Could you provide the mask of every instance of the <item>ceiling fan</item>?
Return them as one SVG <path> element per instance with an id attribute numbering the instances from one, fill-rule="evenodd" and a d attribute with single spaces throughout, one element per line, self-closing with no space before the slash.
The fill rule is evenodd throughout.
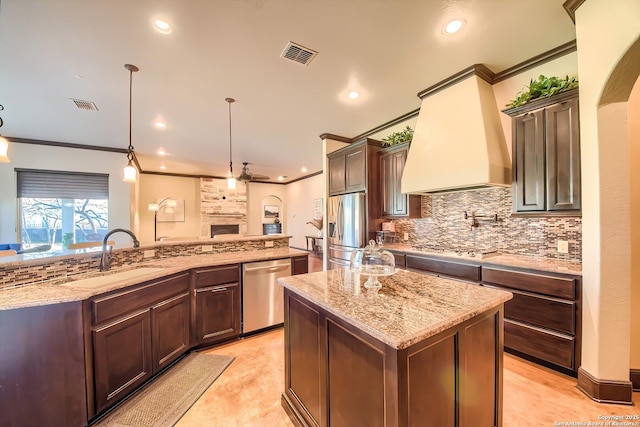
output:
<path id="1" fill-rule="evenodd" d="M 243 167 L 241 173 L 238 177 L 237 179 L 240 181 L 258 181 L 269 180 L 270 178 L 271 177 L 250 172 L 248 165 L 251 163 L 247 162 L 243 162 Z"/>

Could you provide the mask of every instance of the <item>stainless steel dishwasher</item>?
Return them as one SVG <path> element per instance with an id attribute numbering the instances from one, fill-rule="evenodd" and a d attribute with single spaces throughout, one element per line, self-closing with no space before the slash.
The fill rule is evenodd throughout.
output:
<path id="1" fill-rule="evenodd" d="M 281 285 L 277 283 L 277 278 L 291 276 L 291 263 L 289 258 L 269 261 L 254 262 L 243 264 L 243 334 L 249 333 L 283 323 L 284 317 L 284 307 L 283 289 Z"/>

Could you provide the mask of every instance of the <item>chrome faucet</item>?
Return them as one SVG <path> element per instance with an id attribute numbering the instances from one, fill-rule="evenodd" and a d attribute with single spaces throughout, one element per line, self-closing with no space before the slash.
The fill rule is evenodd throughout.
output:
<path id="1" fill-rule="evenodd" d="M 120 228 L 116 228 L 107 232 L 103 239 L 102 248 L 102 254 L 100 262 L 100 271 L 108 271 L 110 267 L 112 260 L 112 247 L 110 246 L 107 252 L 107 244 L 108 238 L 112 235 L 117 232 L 122 232 L 126 233 L 132 237 L 133 243 L 133 248 L 139 248 L 140 244 L 136 237 L 134 233 L 127 229 Z"/>

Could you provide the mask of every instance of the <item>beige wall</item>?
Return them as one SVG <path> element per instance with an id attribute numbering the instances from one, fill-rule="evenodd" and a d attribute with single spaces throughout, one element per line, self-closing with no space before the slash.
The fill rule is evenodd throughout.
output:
<path id="1" fill-rule="evenodd" d="M 314 226 L 305 223 L 314 218 L 314 200 L 321 198 L 325 204 L 324 193 L 324 175 L 317 175 L 312 177 L 292 183 L 286 186 L 286 195 L 287 207 L 286 212 L 287 234 L 291 235 L 290 246 L 303 249 L 306 249 L 306 235 L 311 235 L 316 236 L 318 231 Z"/>
<path id="2" fill-rule="evenodd" d="M 273 223 L 273 219 L 265 219 L 263 215 L 264 210 L 263 207 L 266 204 L 275 204 L 279 202 L 280 214 L 280 218 L 282 219 L 287 208 L 286 198 L 285 194 L 286 190 L 284 185 L 255 182 L 250 182 L 246 184 L 247 186 L 247 199 L 248 207 L 247 211 L 248 219 L 248 227 L 247 234 L 263 234 L 262 223 Z M 288 229 L 289 225 L 287 221 L 282 221 L 282 230 L 284 234 L 289 234 Z"/>
<path id="3" fill-rule="evenodd" d="M 9 153 L 10 163 L 0 163 L 0 242 L 10 242 L 19 241 L 17 233 L 17 193 L 15 168 L 69 171 L 109 174 L 109 228 L 131 228 L 130 215 L 130 193 L 135 190 L 135 185 L 122 182 L 122 170 L 126 164 L 126 155 L 117 153 L 91 150 L 77 149 L 19 143 L 10 143 Z M 117 243 L 127 244 L 131 241 L 128 236 L 119 233 L 113 236 Z"/>
<path id="4" fill-rule="evenodd" d="M 631 212 L 631 285 L 631 322 L 630 339 L 631 343 L 630 364 L 631 369 L 640 369 L 640 262 L 636 262 L 640 259 L 640 168 L 637 167 L 640 163 L 640 78 L 637 79 L 628 104 L 629 130 L 629 149 Z"/>
<path id="5" fill-rule="evenodd" d="M 583 208 L 583 322 L 582 369 L 599 379 L 629 381 L 630 330 L 630 230 L 628 137 L 626 100 L 606 106 L 600 106 L 607 82 L 623 56 L 640 35 L 640 1 L 619 1 L 614 8 L 609 0 L 588 0 L 576 11 L 576 30 L 578 49 L 578 65 L 580 85 L 580 114 Z M 629 70 L 638 70 L 632 66 Z M 633 81 L 638 77 L 636 72 Z"/>
<path id="6" fill-rule="evenodd" d="M 138 214 L 140 226 L 139 235 L 140 242 L 153 242 L 154 224 L 154 212 L 148 211 L 148 204 L 158 202 L 167 197 L 178 200 L 185 200 L 185 222 L 157 222 L 157 238 L 164 236 L 173 237 L 198 238 L 200 231 L 200 182 L 199 178 L 178 177 L 147 174 L 141 174 L 139 182 L 138 209 Z"/>

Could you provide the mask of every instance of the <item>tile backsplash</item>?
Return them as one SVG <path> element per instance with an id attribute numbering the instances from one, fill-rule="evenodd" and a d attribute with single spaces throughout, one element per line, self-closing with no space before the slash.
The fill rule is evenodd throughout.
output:
<path id="1" fill-rule="evenodd" d="M 408 232 L 410 245 L 436 250 L 456 250 L 497 251 L 508 254 L 550 258 L 571 261 L 581 261 L 581 217 L 534 217 L 512 216 L 512 200 L 510 188 L 496 187 L 479 190 L 427 195 L 422 196 L 422 218 L 394 220 L 397 235 L 401 237 Z M 498 223 L 479 219 L 479 227 L 471 227 L 471 219 L 464 219 L 465 210 L 470 216 L 474 211 L 476 216 L 485 216 L 498 215 Z M 558 253 L 558 240 L 568 241 L 568 253 Z"/>

